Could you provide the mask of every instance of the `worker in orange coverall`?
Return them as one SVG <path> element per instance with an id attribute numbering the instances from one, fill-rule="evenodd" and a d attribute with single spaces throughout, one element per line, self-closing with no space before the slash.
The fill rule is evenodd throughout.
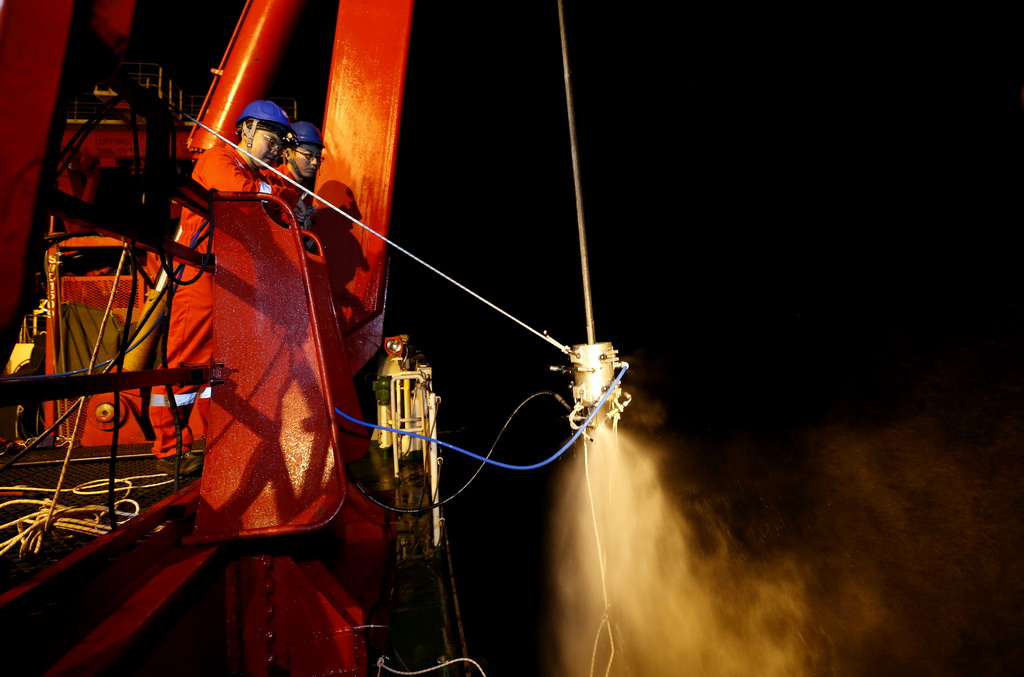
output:
<path id="1" fill-rule="evenodd" d="M 325 146 L 320 130 L 313 124 L 307 121 L 298 121 L 292 124 L 294 135 L 292 143 L 282 151 L 279 163 L 275 168 L 277 172 L 267 169 L 263 171 L 264 175 L 280 197 L 291 206 L 296 217 L 304 228 L 311 228 L 317 210 L 313 203 L 313 196 L 280 176 L 279 172 L 310 191 L 314 189 L 315 176 L 323 164 L 323 154 Z M 351 189 L 345 186 L 341 192 L 345 199 L 337 206 L 354 219 L 362 218 L 356 204 L 355 197 Z"/>
<path id="2" fill-rule="evenodd" d="M 192 452 L 194 441 L 205 436 L 210 403 L 210 389 L 201 385 L 172 386 L 179 421 L 177 426 L 165 387 L 154 388 L 150 404 L 150 418 L 156 437 L 152 450 L 157 459 L 157 470 L 174 475 L 177 464 L 178 425 L 181 433 L 180 475 L 185 476 L 201 473 L 203 462 L 202 456 Z M 213 277 L 197 267 L 186 265 L 177 277 L 171 304 L 171 312 L 166 344 L 166 362 L 169 367 L 210 363 L 213 356 L 212 315 Z M 207 190 L 276 193 L 261 172 L 262 165 L 256 160 L 227 145 L 219 145 L 204 152 L 197 160 L 191 177 Z M 293 136 L 288 115 L 272 101 L 260 100 L 248 104 L 236 120 L 240 147 L 263 162 L 272 165 Z M 211 235 L 206 217 L 183 208 L 178 242 L 206 252 L 205 239 Z"/>

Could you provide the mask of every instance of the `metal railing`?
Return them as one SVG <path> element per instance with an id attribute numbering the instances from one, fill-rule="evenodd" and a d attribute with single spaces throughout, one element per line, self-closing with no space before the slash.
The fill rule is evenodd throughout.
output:
<path id="1" fill-rule="evenodd" d="M 186 95 L 165 73 L 160 64 L 139 62 L 124 62 L 121 67 L 144 88 L 154 90 L 158 98 L 166 100 L 171 108 L 172 114 L 186 125 L 190 126 L 194 124 L 188 118 L 182 118 L 176 111 L 181 110 L 185 115 L 195 118 L 199 117 L 204 99 L 203 95 Z M 67 105 L 67 123 L 72 124 L 85 124 L 99 115 L 109 101 L 118 95 L 105 83 L 97 83 L 92 92 L 78 94 Z M 102 114 L 101 123 L 122 123 L 124 119 L 118 115 L 129 109 L 125 103 L 118 105 Z M 293 120 L 297 119 L 297 101 L 293 98 L 271 98 L 274 102 L 279 104 Z"/>

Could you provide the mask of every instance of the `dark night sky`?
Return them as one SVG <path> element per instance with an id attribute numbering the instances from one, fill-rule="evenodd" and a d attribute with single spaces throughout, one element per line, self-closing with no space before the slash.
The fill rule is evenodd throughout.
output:
<path id="1" fill-rule="evenodd" d="M 637 407 L 663 402 L 671 415 L 655 435 L 667 444 L 688 442 L 664 473 L 676 495 L 724 504 L 722 519 L 754 560 L 781 550 L 817 553 L 814 576 L 843 575 L 821 563 L 849 555 L 826 533 L 848 532 L 864 568 L 878 565 L 880 590 L 909 590 L 913 600 L 891 610 L 895 623 L 920 629 L 897 654 L 880 638 L 859 660 L 836 652 L 829 674 L 1020 674 L 1023 585 L 991 573 L 1020 558 L 1019 493 L 1001 487 L 1021 469 L 1019 425 L 1024 307 L 1015 237 L 1024 175 L 1024 42 L 1007 29 L 1021 25 L 1011 17 L 904 12 L 860 6 L 834 10 L 725 7 L 632 12 L 577 0 L 566 7 L 597 340 L 612 342 L 632 365 L 626 384 L 642 390 Z M 556 2 L 536 3 L 420 3 L 415 16 L 392 217 L 391 238 L 530 325 L 568 344 L 586 342 L 576 220 Z M 515 405 L 532 392 L 564 385 L 546 368 L 563 360 L 557 350 L 406 259 L 393 259 L 385 331 L 410 333 L 434 365 L 449 441 L 483 452 Z M 538 590 L 548 473 L 514 474 L 490 469 L 448 512 L 457 565 L 466 577 L 463 609 L 472 652 L 490 658 L 489 677 L 536 673 L 533 634 L 544 603 Z M 840 422 L 855 431 L 894 430 L 921 417 L 937 422 L 958 452 L 936 458 L 914 443 L 894 472 L 880 480 L 900 498 L 931 486 L 927 500 L 907 500 L 904 517 L 952 551 L 961 540 L 980 554 L 957 568 L 980 572 L 973 589 L 930 553 L 900 550 L 908 535 L 877 514 L 878 532 L 862 536 L 810 496 L 819 474 L 806 438 Z M 138 46 L 201 94 L 235 22 L 230 10 L 207 16 L 209 53 L 157 36 Z M 273 95 L 300 97 L 300 116 L 315 118 L 319 100 L 288 88 L 326 71 L 322 3 L 311 2 Z M 562 434 L 542 407 L 515 433 L 506 458 L 558 448 Z M 955 464 L 974 493 L 948 498 L 931 468 Z M 981 513 L 998 549 L 935 524 L 955 524 L 969 532 Z M 862 519 L 840 488 L 832 496 L 842 515 Z M 448 470 L 458 479 L 473 470 L 455 457 Z M 987 610 L 949 600 L 995 599 Z M 944 633 L 928 629 L 928 617 L 942 618 Z M 906 554 L 894 565 L 883 553 Z"/>
<path id="2" fill-rule="evenodd" d="M 670 19 L 655 13 L 612 12 L 571 1 L 566 6 L 585 217 L 598 338 L 630 351 L 669 331 L 686 341 L 746 330 L 745 316 L 771 325 L 826 315 L 917 306 L 1004 289 L 1014 262 L 1010 236 L 1024 157 L 1022 49 L 1002 28 L 1011 18 L 883 12 L 869 8 L 831 13 L 690 9 Z M 586 341 L 556 2 L 510 9 L 455 3 L 417 6 L 399 151 L 392 238 L 526 322 L 569 344 Z M 329 2 L 311 2 L 271 94 L 299 97 L 300 117 L 320 119 L 332 26 Z M 164 31 L 133 43 L 132 51 L 161 62 L 188 92 L 203 94 L 235 23 L 235 2 L 203 16 L 207 28 L 197 45 L 183 50 L 179 33 Z M 539 340 L 499 318 L 496 329 L 528 344 Z M 441 301 L 462 293 L 440 285 Z M 399 311 L 404 294 L 395 293 L 392 308 Z"/>
<path id="3" fill-rule="evenodd" d="M 613 342 L 634 366 L 628 377 L 640 408 L 659 402 L 671 413 L 652 435 L 671 449 L 663 478 L 690 524 L 724 524 L 743 560 L 768 561 L 782 553 L 803 559 L 809 586 L 833 590 L 860 584 L 889 600 L 890 624 L 857 651 L 840 600 L 825 598 L 816 616 L 828 643 L 843 647 L 821 659 L 818 675 L 1015 674 L 1020 671 L 1021 581 L 1010 572 L 1021 553 L 1020 494 L 1005 484 L 1021 467 L 1020 439 L 1012 434 L 1020 402 L 1021 289 L 1014 246 L 1024 154 L 1024 53 L 993 20 L 974 26 L 975 17 L 900 16 L 864 8 L 861 15 L 734 15 L 732 7 L 670 16 L 567 7 L 597 339 Z M 468 26 L 455 6 L 425 8 L 415 29 L 393 222 L 394 237 L 522 319 L 569 344 L 585 341 L 556 13 L 552 7 L 511 12 L 476 7 Z M 547 601 L 540 592 L 542 539 L 553 475 L 485 470 L 475 491 L 448 509 L 457 565 L 473 573 L 463 585 L 466 618 L 487 618 L 488 634 L 468 620 L 470 640 L 498 674 L 535 674 L 532 638 Z M 445 399 L 442 426 L 472 425 L 462 442 L 481 450 L 520 398 L 557 382 L 543 369 L 560 358 L 544 343 L 396 261 L 389 318 L 396 332 L 410 327 L 434 361 Z M 542 426 L 543 408 L 503 458 L 543 458 L 561 439 Z M 910 436 L 905 449 L 870 437 L 878 429 Z M 921 418 L 948 434 L 948 448 L 931 443 Z M 953 495 L 947 467 L 970 488 Z M 849 467 L 868 448 L 868 470 Z M 844 443 L 822 443 L 838 426 Z M 410 307 L 402 287 L 423 293 Z M 970 548 L 966 562 L 950 555 Z M 874 461 L 890 468 L 875 476 Z"/>

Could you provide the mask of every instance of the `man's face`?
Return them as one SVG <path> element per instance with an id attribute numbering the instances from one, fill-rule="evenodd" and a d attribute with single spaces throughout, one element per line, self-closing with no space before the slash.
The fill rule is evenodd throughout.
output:
<path id="1" fill-rule="evenodd" d="M 272 164 L 277 158 L 284 144 L 280 137 L 273 132 L 259 129 L 255 129 L 253 132 L 251 148 L 248 150 L 252 155 L 258 158 L 265 163 Z M 249 158 L 249 164 L 258 169 L 263 167 Z"/>
<path id="2" fill-rule="evenodd" d="M 293 169 L 300 179 L 308 179 L 313 178 L 320 167 L 322 162 L 322 148 L 314 144 L 303 143 L 295 148 L 291 148 L 286 151 L 286 158 Z"/>

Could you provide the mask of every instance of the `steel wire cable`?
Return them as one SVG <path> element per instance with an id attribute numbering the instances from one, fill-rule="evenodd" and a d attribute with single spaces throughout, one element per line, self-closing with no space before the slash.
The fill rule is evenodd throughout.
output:
<path id="1" fill-rule="evenodd" d="M 219 139 L 271 171 L 292 185 L 308 193 L 332 210 L 340 214 L 371 234 L 472 296 L 557 348 L 564 354 L 572 353 L 571 348 L 562 344 L 544 332 L 536 330 L 490 301 L 386 237 L 382 235 L 321 196 L 300 184 L 215 131 L 182 111 L 175 109 L 177 113 L 209 132 Z"/>

